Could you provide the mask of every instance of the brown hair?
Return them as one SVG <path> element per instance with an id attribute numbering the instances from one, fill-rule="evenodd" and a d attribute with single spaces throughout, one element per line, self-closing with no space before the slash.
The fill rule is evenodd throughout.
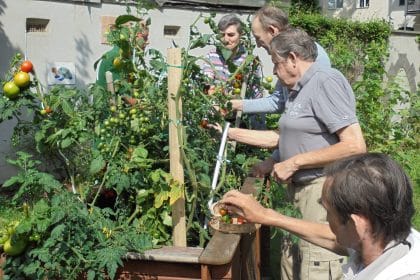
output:
<path id="1" fill-rule="evenodd" d="M 393 240 L 397 241 L 402 241 L 409 235 L 411 228 L 411 220 L 415 211 L 413 203 L 412 187 L 409 178 L 399 164 L 386 155 L 378 153 L 368 153 L 349 157 L 335 162 L 325 168 L 325 173 L 327 177 L 327 182 L 325 191 L 326 197 L 326 201 L 332 208 L 336 210 L 343 224 L 349 219 L 351 214 L 358 214 L 366 216 L 372 225 L 374 237 L 375 236 L 384 238 L 385 244 Z"/>

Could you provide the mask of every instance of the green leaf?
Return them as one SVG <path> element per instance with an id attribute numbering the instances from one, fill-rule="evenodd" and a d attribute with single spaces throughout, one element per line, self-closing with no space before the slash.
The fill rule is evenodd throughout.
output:
<path id="1" fill-rule="evenodd" d="M 172 225 L 172 218 L 167 211 L 163 211 L 161 214 L 161 218 L 164 225 L 169 226 L 171 227 Z"/>
<path id="2" fill-rule="evenodd" d="M 150 177 L 153 183 L 155 183 L 155 184 L 159 182 L 161 177 L 160 170 L 154 170 L 156 171 L 152 171 L 150 174 Z"/>
<path id="3" fill-rule="evenodd" d="M 170 205 L 172 205 L 179 199 L 183 197 L 183 188 L 181 184 L 177 182 L 174 181 L 174 183 L 172 183 L 170 187 L 171 187 L 170 194 L 169 193 L 170 199 Z"/>
<path id="4" fill-rule="evenodd" d="M 63 99 L 62 101 L 61 99 L 61 106 L 65 114 L 69 116 L 69 117 L 73 117 L 74 115 L 74 104 L 73 106 L 71 105 L 70 104 L 67 100 Z"/>
<path id="5" fill-rule="evenodd" d="M 87 274 L 87 280 L 93 280 L 95 279 L 95 275 L 96 275 L 94 270 L 89 270 Z"/>
<path id="6" fill-rule="evenodd" d="M 62 238 L 63 233 L 66 227 L 66 225 L 64 224 L 60 224 L 56 226 L 51 232 L 51 238 L 53 239 L 57 239 Z"/>
<path id="7" fill-rule="evenodd" d="M 144 158 L 145 159 L 146 159 L 148 155 L 148 151 L 145 148 L 141 147 L 137 147 L 133 152 L 132 161 L 138 162 L 136 161 L 138 161 L 142 162 Z"/>
<path id="8" fill-rule="evenodd" d="M 100 154 L 98 157 L 93 159 L 90 165 L 89 169 L 89 173 L 92 174 L 92 175 L 97 173 L 105 167 L 106 163 L 102 156 Z"/>
<path id="9" fill-rule="evenodd" d="M 141 19 L 136 17 L 132 15 L 121 15 L 120 17 L 119 15 L 115 21 L 115 25 L 119 26 L 131 21 L 137 22 L 141 21 Z"/>
<path id="10" fill-rule="evenodd" d="M 61 148 L 65 149 L 66 148 L 70 146 L 72 144 L 73 140 L 70 138 L 64 138 L 66 139 L 62 140 L 60 144 Z"/>
<path id="11" fill-rule="evenodd" d="M 162 191 L 155 196 L 154 207 L 157 209 L 159 209 L 168 198 L 169 196 L 169 192 L 165 191 Z"/>
<path id="12" fill-rule="evenodd" d="M 10 178 L 3 183 L 3 187 L 8 187 L 12 186 L 17 183 L 20 183 L 20 177 L 18 176 L 14 176 Z"/>
<path id="13" fill-rule="evenodd" d="M 220 47 L 219 49 L 225 61 L 229 61 L 229 60 L 231 57 L 233 53 L 231 50 L 225 47 Z M 231 71 L 232 73 L 235 71 Z"/>

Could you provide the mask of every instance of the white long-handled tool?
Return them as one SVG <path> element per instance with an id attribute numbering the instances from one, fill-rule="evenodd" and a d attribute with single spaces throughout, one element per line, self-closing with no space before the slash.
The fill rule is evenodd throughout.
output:
<path id="1" fill-rule="evenodd" d="M 213 205 L 213 200 L 214 194 L 217 184 L 219 177 L 220 169 L 222 164 L 224 160 L 223 156 L 227 140 L 228 132 L 230 124 L 229 122 L 226 122 L 222 136 L 221 142 L 216 160 L 216 164 L 213 176 L 211 187 L 211 194 L 210 199 L 208 203 L 209 208 L 211 208 L 212 203 Z"/>

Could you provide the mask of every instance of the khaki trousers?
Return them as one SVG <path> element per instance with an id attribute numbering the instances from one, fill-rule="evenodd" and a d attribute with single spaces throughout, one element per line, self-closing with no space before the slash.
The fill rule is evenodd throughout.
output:
<path id="1" fill-rule="evenodd" d="M 341 267 L 345 259 L 343 256 L 336 255 L 330 251 L 314 245 L 301 239 L 298 244 L 292 244 L 288 242 L 283 243 L 281 263 L 281 274 L 282 280 L 337 280 L 342 279 L 342 272 Z M 317 222 L 326 223 L 326 211 L 319 202 L 325 177 L 321 177 L 302 185 L 288 184 L 288 194 L 296 208 L 302 213 L 302 219 Z"/>

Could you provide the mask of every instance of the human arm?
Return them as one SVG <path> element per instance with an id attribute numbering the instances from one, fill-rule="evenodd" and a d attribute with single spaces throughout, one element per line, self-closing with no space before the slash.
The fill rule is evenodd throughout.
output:
<path id="1" fill-rule="evenodd" d="M 298 154 L 284 161 L 275 164 L 273 168 L 273 176 L 280 181 L 287 181 L 297 170 L 304 169 L 308 169 L 322 167 L 336 160 L 353 155 L 366 152 L 366 146 L 359 123 L 354 123 L 337 131 L 336 134 L 339 140 L 336 144 L 320 149 L 304 153 Z"/>
<path id="2" fill-rule="evenodd" d="M 287 97 L 287 93 L 278 81 L 276 85 L 275 91 L 270 95 L 266 97 L 253 99 L 235 100 L 231 100 L 232 106 L 232 111 L 241 111 L 246 114 L 267 113 L 282 113 L 284 110 L 284 105 Z"/>
<path id="3" fill-rule="evenodd" d="M 254 130 L 238 128 L 230 128 L 228 132 L 228 138 L 231 140 L 236 141 L 240 143 L 263 148 L 276 148 L 278 145 L 279 135 L 278 131 L 270 130 Z"/>
<path id="4" fill-rule="evenodd" d="M 278 227 L 287 231 L 309 242 L 342 255 L 346 254 L 346 250 L 336 242 L 336 237 L 330 228 L 328 224 L 324 224 L 307 221 L 286 216 L 271 209 L 265 208 L 249 194 L 244 194 L 236 190 L 233 190 L 226 193 L 221 201 L 221 202 L 228 206 L 228 210 L 237 214 L 245 218 L 249 222 L 258 223 L 270 226 Z"/>
<path id="5" fill-rule="evenodd" d="M 229 140 L 236 141 L 240 143 L 258 147 L 271 149 L 272 148 L 276 148 L 278 144 L 279 136 L 278 131 L 270 130 L 254 130 L 238 128 L 229 128 L 228 132 L 228 136 Z M 207 127 L 215 130 L 220 133 L 222 133 L 222 126 L 217 123 L 215 124 L 208 124 Z"/>

